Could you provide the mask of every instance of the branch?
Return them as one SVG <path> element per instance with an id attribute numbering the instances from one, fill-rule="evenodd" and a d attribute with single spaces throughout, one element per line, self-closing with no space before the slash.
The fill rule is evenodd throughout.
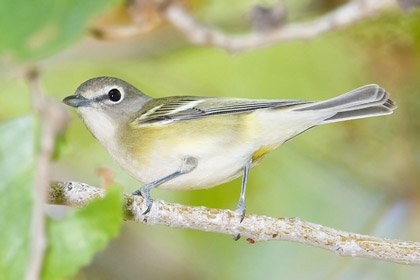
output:
<path id="1" fill-rule="evenodd" d="M 176 28 L 187 37 L 190 42 L 200 45 L 208 45 L 228 50 L 228 51 L 235 52 L 267 46 L 282 42 L 298 40 L 306 40 L 311 39 L 329 31 L 344 27 L 368 17 L 373 16 L 384 10 L 388 9 L 395 5 L 394 1 L 390 0 L 354 0 L 321 17 L 314 20 L 302 23 L 296 23 L 278 27 L 267 32 L 257 32 L 241 35 L 229 35 L 215 28 L 207 26 L 197 20 L 183 7 L 177 4 L 170 4 L 164 11 L 165 18 Z"/>
<path id="2" fill-rule="evenodd" d="M 239 218 L 233 211 L 180 205 L 159 200 L 155 200 L 146 222 L 142 213 L 146 208 L 142 197 L 124 194 L 125 219 L 150 225 L 163 225 L 178 228 L 186 228 L 232 235 L 240 235 L 247 238 L 249 243 L 274 240 L 289 241 L 301 243 L 329 250 L 343 256 L 360 257 L 413 265 L 420 265 L 420 242 L 414 242 L 395 240 L 351 233 L 338 230 L 307 222 L 297 218 L 276 218 L 253 215 L 246 215 L 242 223 L 239 223 Z M 105 195 L 105 190 L 93 187 L 86 184 L 74 182 L 56 182 L 51 185 L 49 195 L 49 203 L 54 204 L 74 206 L 83 206 L 93 199 Z"/>
<path id="3" fill-rule="evenodd" d="M 41 139 L 39 155 L 36 162 L 34 200 L 31 223 L 32 248 L 25 280 L 34 280 L 39 278 L 43 263 L 44 256 L 47 245 L 47 241 L 45 231 L 45 225 L 44 204 L 47 199 L 47 194 L 50 177 L 50 162 L 54 149 L 56 136 L 65 129 L 69 121 L 69 117 L 67 113 L 60 104 L 47 98 L 43 92 L 39 83 L 39 73 L 37 69 L 33 68 L 27 70 L 25 76 L 32 94 L 32 104 L 34 109 L 40 116 L 42 123 Z"/>

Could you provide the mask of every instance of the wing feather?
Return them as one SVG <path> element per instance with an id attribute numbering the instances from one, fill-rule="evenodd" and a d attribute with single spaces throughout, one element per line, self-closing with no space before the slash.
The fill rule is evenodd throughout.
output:
<path id="1" fill-rule="evenodd" d="M 151 100 L 140 110 L 138 115 L 133 122 L 137 125 L 148 125 L 160 123 L 165 123 L 189 120 L 218 115 L 229 114 L 236 114 L 250 112 L 261 109 L 275 109 L 288 107 L 310 103 L 314 101 L 284 100 L 259 100 L 232 98 L 193 97 L 191 96 L 177 96 Z"/>

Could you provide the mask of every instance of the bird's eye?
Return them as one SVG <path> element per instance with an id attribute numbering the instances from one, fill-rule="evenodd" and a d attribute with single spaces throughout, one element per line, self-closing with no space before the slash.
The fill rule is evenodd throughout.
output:
<path id="1" fill-rule="evenodd" d="M 108 96 L 111 101 L 116 102 L 120 101 L 121 97 L 121 94 L 119 90 L 115 88 L 113 89 L 112 89 L 108 92 Z"/>

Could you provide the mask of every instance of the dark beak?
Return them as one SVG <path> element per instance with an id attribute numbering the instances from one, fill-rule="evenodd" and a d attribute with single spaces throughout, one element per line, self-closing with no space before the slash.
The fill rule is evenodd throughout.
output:
<path id="1" fill-rule="evenodd" d="M 63 103 L 69 106 L 76 107 L 88 106 L 90 104 L 91 100 L 85 98 L 79 95 L 72 95 L 67 97 L 62 100 Z"/>

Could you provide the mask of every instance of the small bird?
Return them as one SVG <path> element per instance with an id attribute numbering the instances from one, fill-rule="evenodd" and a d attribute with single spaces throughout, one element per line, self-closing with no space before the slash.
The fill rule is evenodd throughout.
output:
<path id="1" fill-rule="evenodd" d="M 230 181 L 243 175 L 240 198 L 235 210 L 241 216 L 241 222 L 245 215 L 245 193 L 248 174 L 250 169 L 258 164 L 265 155 L 280 145 L 305 131 L 318 125 L 361 118 L 392 114 L 396 106 L 384 89 L 375 84 L 367 85 L 326 101 L 273 100 L 185 96 L 175 96 L 153 99 L 123 80 L 110 77 L 97 77 L 89 80 L 80 85 L 74 95 L 66 97 L 62 102 L 76 108 L 83 121 L 89 130 L 107 150 L 120 167 L 137 180 L 146 184 L 132 194 L 142 196 L 145 200 L 147 207 L 144 214 L 149 212 L 154 202 L 149 192 L 153 188 L 180 190 L 205 189 Z"/>

